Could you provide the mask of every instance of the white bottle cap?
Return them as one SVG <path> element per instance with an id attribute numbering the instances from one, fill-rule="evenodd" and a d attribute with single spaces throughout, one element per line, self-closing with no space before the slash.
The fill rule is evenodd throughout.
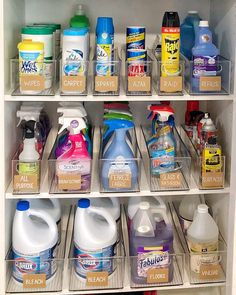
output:
<path id="1" fill-rule="evenodd" d="M 139 206 L 140 209 L 143 210 L 148 210 L 150 208 L 150 204 L 147 202 L 141 202 Z"/>
<path id="2" fill-rule="evenodd" d="M 200 21 L 199 26 L 200 27 L 209 27 L 209 25 L 208 21 Z"/>
<path id="3" fill-rule="evenodd" d="M 82 4 L 80 4 L 77 6 L 76 15 L 84 15 L 85 14 L 84 9 Z"/>
<path id="4" fill-rule="evenodd" d="M 199 206 L 198 204 L 198 213 L 208 213 L 208 206 L 204 204 L 200 204 Z"/>
<path id="5" fill-rule="evenodd" d="M 188 11 L 188 14 L 198 14 L 198 11 Z"/>

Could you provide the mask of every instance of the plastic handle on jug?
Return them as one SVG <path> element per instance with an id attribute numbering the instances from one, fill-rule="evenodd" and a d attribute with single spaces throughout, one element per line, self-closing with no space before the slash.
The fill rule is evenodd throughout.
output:
<path id="1" fill-rule="evenodd" d="M 53 235 L 57 235 L 58 237 L 58 229 L 56 224 L 53 218 L 47 213 L 39 210 L 29 209 L 28 212 L 28 216 L 35 216 L 42 219 L 42 220 L 46 222 L 48 226 L 51 230 Z"/>
<path id="2" fill-rule="evenodd" d="M 60 207 L 60 201 L 57 199 L 50 199 L 51 203 L 52 203 L 53 207 L 58 208 L 56 207 Z"/>
<path id="3" fill-rule="evenodd" d="M 89 207 L 89 212 L 94 213 L 103 217 L 107 222 L 113 229 L 116 233 L 117 228 L 116 230 L 116 222 L 113 218 L 111 214 L 106 210 L 101 208 L 93 207 Z"/>
<path id="4" fill-rule="evenodd" d="M 155 214 L 156 213 L 160 214 L 163 218 L 163 221 L 164 219 L 166 225 L 170 223 L 168 217 L 166 213 L 166 210 L 164 210 L 160 208 L 151 208 L 151 212 Z"/>

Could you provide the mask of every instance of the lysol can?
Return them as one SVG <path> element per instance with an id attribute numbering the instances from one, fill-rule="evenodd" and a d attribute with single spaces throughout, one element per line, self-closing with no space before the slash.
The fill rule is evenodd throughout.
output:
<path id="1" fill-rule="evenodd" d="M 147 50 L 143 49 L 128 49 L 127 52 L 128 76 L 145 76 L 146 74 L 146 70 L 147 66 L 146 61 L 147 63 Z"/>
<path id="2" fill-rule="evenodd" d="M 145 49 L 145 27 L 141 27 L 129 26 L 131 27 L 127 27 L 126 38 L 126 49 Z"/>

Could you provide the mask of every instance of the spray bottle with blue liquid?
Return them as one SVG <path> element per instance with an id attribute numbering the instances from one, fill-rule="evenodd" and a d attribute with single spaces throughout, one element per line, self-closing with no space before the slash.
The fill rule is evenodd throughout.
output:
<path id="1" fill-rule="evenodd" d="M 134 123 L 130 121 L 126 120 L 118 120 L 113 119 L 109 120 L 105 120 L 104 125 L 108 128 L 103 136 L 103 140 L 107 138 L 109 135 L 114 133 L 112 141 L 107 149 L 104 151 L 103 156 L 101 171 L 101 179 L 104 190 L 115 191 L 120 191 L 135 190 L 138 184 L 138 167 L 133 150 L 132 150 L 128 136 L 128 131 L 134 128 Z"/>
<path id="2" fill-rule="evenodd" d="M 153 175 L 157 175 L 175 170 L 175 165 L 174 158 L 176 154 L 176 141 L 173 133 L 174 121 L 174 110 L 170 106 L 162 105 L 153 105 L 148 107 L 151 112 L 149 117 L 152 121 L 152 137 L 148 140 L 147 144 L 149 151 L 151 159 L 152 157 L 151 166 L 151 171 Z"/>

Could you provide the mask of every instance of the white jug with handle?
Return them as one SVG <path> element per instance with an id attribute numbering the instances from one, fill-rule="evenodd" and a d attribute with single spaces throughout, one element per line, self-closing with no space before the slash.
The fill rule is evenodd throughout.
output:
<path id="1" fill-rule="evenodd" d="M 110 275 L 116 269 L 113 257 L 116 255 L 117 235 L 117 225 L 115 220 L 111 214 L 105 209 L 90 206 L 90 199 L 80 199 L 78 202 L 78 206 L 75 217 L 74 228 L 74 257 L 77 258 L 75 262 L 75 271 L 78 276 L 85 279 L 87 272 L 97 272 L 106 271 Z"/>
<path id="2" fill-rule="evenodd" d="M 23 275 L 28 273 L 31 274 L 46 274 L 46 280 L 50 279 L 57 272 L 57 263 L 53 260 L 57 255 L 58 231 L 57 224 L 51 216 L 45 212 L 32 209 L 30 209 L 30 205 L 28 201 L 18 201 L 13 223 L 12 237 L 13 257 L 14 261 L 13 270 L 13 276 L 15 280 L 21 283 L 23 282 Z M 31 216 L 34 216 L 43 220 L 45 223 L 40 223 L 32 219 Z"/>

